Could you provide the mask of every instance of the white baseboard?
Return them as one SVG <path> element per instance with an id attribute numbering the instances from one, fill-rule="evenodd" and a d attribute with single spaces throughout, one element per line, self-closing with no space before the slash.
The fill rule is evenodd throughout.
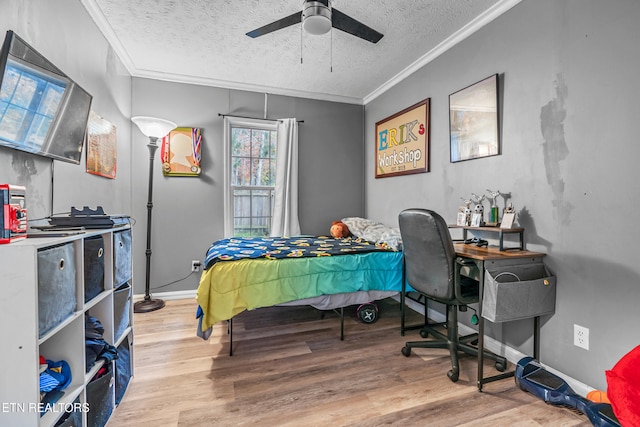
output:
<path id="1" fill-rule="evenodd" d="M 196 290 L 187 290 L 183 291 L 177 291 L 157 293 L 152 293 L 152 297 L 157 298 L 164 300 L 170 300 L 191 299 L 195 299 L 196 295 Z M 144 294 L 136 294 L 133 296 L 134 302 L 144 299 Z"/>
<path id="2" fill-rule="evenodd" d="M 485 336 L 484 345 L 487 350 L 504 357 L 510 362 L 515 364 L 523 358 L 529 356 L 515 349 L 510 347 L 491 337 Z M 565 380 L 576 393 L 584 397 L 590 391 L 595 389 L 542 363 L 540 363 L 545 369 Z M 427 312 L 429 318 L 436 322 L 443 322 L 447 319 L 444 314 L 438 311 L 429 308 Z M 421 314 L 424 314 L 424 306 L 414 300 L 406 299 L 406 306 Z M 461 335 L 465 335 L 473 333 L 477 331 L 466 325 L 459 323 L 459 331 Z M 400 302 L 400 295 L 392 297 Z"/>

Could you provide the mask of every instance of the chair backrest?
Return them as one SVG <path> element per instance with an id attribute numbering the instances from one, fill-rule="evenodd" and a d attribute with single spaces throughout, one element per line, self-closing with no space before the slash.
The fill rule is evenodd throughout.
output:
<path id="1" fill-rule="evenodd" d="M 399 215 L 399 226 L 402 239 L 403 251 L 407 281 L 413 288 L 429 297 L 440 300 L 444 302 L 455 301 L 455 261 L 456 255 L 447 225 L 443 218 L 438 214 L 430 210 L 413 208 L 402 211 Z"/>

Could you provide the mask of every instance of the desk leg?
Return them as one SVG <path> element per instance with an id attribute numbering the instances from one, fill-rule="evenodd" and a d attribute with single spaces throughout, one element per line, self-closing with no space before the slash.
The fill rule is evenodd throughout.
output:
<path id="1" fill-rule="evenodd" d="M 534 319 L 534 335 L 533 337 L 534 341 L 533 345 L 534 345 L 533 351 L 534 355 L 534 359 L 539 361 L 539 345 L 540 323 L 540 318 L 541 317 L 537 316 Z"/>
<path id="2" fill-rule="evenodd" d="M 483 380 L 483 362 L 484 340 L 484 319 L 482 316 L 483 292 L 485 271 L 483 261 L 477 261 L 476 264 L 479 270 L 479 292 L 478 315 L 478 349 L 477 382 L 478 391 L 482 392 Z"/>

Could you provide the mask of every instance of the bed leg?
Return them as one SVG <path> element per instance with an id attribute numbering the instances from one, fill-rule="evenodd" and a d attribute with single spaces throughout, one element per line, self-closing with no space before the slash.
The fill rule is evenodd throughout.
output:
<path id="1" fill-rule="evenodd" d="M 232 319 L 229 319 L 228 321 L 228 325 L 229 345 L 230 348 L 229 351 L 229 356 L 233 356 L 233 340 L 232 323 Z"/>
<path id="2" fill-rule="evenodd" d="M 345 340 L 344 339 L 344 307 L 341 307 L 340 309 L 341 327 L 341 341 Z"/>

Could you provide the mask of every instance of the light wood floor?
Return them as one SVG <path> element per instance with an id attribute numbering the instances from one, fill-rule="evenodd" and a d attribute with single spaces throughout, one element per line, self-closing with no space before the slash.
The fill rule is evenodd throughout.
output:
<path id="1" fill-rule="evenodd" d="M 590 426 L 588 419 L 565 408 L 549 405 L 518 388 L 512 378 L 486 384 L 482 393 L 475 386 L 475 358 L 461 356 L 461 373 L 458 383 L 453 383 L 445 376 L 451 365 L 445 349 L 414 349 L 411 357 L 404 357 L 400 351 L 406 340 L 420 340 L 418 331 L 409 331 L 404 338 L 399 334 L 399 304 L 392 300 L 382 301 L 379 321 L 369 325 L 358 322 L 352 309 L 345 311 L 345 341 L 339 341 L 339 317 L 331 312 L 321 319 L 317 311 L 309 307 L 272 307 L 244 313 L 234 319 L 234 355 L 230 358 L 226 325 L 216 325 L 213 336 L 206 342 L 196 336 L 195 300 L 167 301 L 167 307 L 155 312 L 135 315 L 134 376 L 123 400 L 112 416 L 107 427 L 130 426 L 371 426 L 390 425 L 413 426 Z M 485 373 L 495 373 L 491 363 L 487 363 Z M 413 321 L 420 322 L 420 316 L 412 312 Z"/>

